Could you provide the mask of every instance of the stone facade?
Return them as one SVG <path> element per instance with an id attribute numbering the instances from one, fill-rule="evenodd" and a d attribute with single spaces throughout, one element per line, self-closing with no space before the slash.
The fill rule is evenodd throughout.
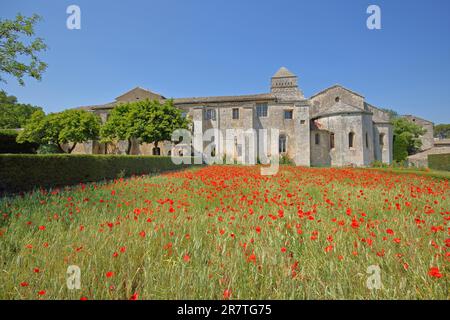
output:
<path id="1" fill-rule="evenodd" d="M 271 79 L 271 93 L 235 96 L 180 98 L 174 100 L 175 106 L 183 110 L 185 115 L 193 120 L 193 151 L 203 153 L 210 143 L 201 138 L 207 129 L 216 129 L 222 131 L 222 136 L 214 137 L 215 154 L 221 157 L 239 158 L 248 146 L 245 135 L 226 136 L 225 129 L 243 130 L 278 129 L 280 134 L 277 152 L 293 160 L 297 165 L 310 166 L 366 166 L 377 160 L 388 164 L 392 163 L 392 127 L 389 121 L 389 115 L 378 108 L 366 102 L 363 96 L 339 85 L 332 86 L 316 94 L 309 98 L 305 98 L 298 84 L 298 77 L 283 67 Z M 108 112 L 119 103 L 147 99 L 166 100 L 163 96 L 141 88 L 136 88 L 119 97 L 113 102 L 104 105 L 81 107 L 99 114 L 105 122 Z M 128 143 L 121 143 L 106 147 L 94 141 L 93 143 L 79 146 L 75 152 L 88 153 L 124 153 Z M 132 154 L 155 154 L 153 145 L 140 145 L 134 142 L 132 148 Z M 169 155 L 173 147 L 168 142 L 160 146 L 160 155 Z M 258 154 L 261 136 L 254 152 Z M 270 132 L 267 137 L 270 143 Z"/>

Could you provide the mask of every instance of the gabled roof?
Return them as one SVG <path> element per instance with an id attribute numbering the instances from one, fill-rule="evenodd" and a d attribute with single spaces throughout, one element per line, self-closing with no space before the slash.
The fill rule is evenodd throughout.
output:
<path id="1" fill-rule="evenodd" d="M 335 88 L 340 88 L 360 97 L 364 98 L 365 97 L 360 94 L 355 92 L 338 84 L 336 84 L 323 90 L 315 94 L 308 99 L 311 99 L 328 91 Z"/>
<path id="2" fill-rule="evenodd" d="M 311 118 L 317 118 L 329 116 L 338 114 L 349 113 L 357 113 L 372 114 L 372 113 L 366 110 L 364 110 L 355 106 L 349 105 L 340 101 L 336 103 L 335 104 L 325 108 L 322 108 L 315 112 L 316 113 L 311 114 Z"/>
<path id="3" fill-rule="evenodd" d="M 273 76 L 272 78 L 283 78 L 292 77 L 296 77 L 296 75 L 291 72 L 286 68 L 285 67 L 281 67 Z"/>
<path id="4" fill-rule="evenodd" d="M 413 119 L 412 118 L 421 120 L 425 122 L 427 122 L 431 124 L 432 124 L 434 123 L 430 121 L 414 115 L 402 115 L 401 117 L 409 119 Z"/>
<path id="5" fill-rule="evenodd" d="M 137 92 L 144 93 L 150 95 L 154 95 L 159 96 L 163 99 L 165 99 L 164 96 L 161 95 L 157 93 L 151 91 L 147 89 L 142 88 L 138 86 L 134 88 L 115 98 L 116 100 L 120 100 L 120 99 L 129 94 L 134 92 L 139 93 Z"/>

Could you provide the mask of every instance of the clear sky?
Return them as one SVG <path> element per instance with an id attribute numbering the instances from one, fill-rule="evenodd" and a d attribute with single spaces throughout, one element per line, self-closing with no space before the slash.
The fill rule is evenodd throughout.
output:
<path id="1" fill-rule="evenodd" d="M 18 12 L 28 15 L 39 13 L 44 19 L 37 28 L 37 34 L 44 38 L 50 49 L 40 56 L 49 66 L 41 82 L 26 78 L 26 87 L 20 87 L 14 79 L 7 78 L 8 84 L 0 83 L 0 88 L 18 97 L 20 102 L 41 105 L 47 113 L 77 106 L 106 103 L 135 86 L 140 86 L 170 97 L 248 94 L 268 92 L 270 78 L 280 66 L 285 66 L 299 76 L 299 84 L 307 97 L 329 86 L 338 83 L 364 95 L 367 101 L 378 106 L 391 108 L 402 114 L 413 114 L 440 123 L 450 123 L 450 1 L 446 0 L 344 0 L 314 0 L 304 1 L 270 0 L 177 0 L 140 1 L 60 0 L 0 0 L 0 14 L 1 18 L 12 18 Z M 370 30 L 366 28 L 367 8 L 371 3 L 381 7 L 382 30 Z M 76 3 L 81 9 L 81 30 L 66 29 L 66 7 Z"/>

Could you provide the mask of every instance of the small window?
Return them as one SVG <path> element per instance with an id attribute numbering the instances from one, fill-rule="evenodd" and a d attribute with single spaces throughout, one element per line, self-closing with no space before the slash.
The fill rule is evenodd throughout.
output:
<path id="1" fill-rule="evenodd" d="M 305 124 L 305 120 L 300 120 L 300 124 L 303 124 L 301 125 Z"/>
<path id="2" fill-rule="evenodd" d="M 330 149 L 334 149 L 335 147 L 335 135 L 336 134 L 332 133 L 330 135 Z"/>
<path id="3" fill-rule="evenodd" d="M 232 111 L 232 119 L 239 119 L 239 108 L 233 108 Z"/>
<path id="4" fill-rule="evenodd" d="M 356 135 L 352 132 L 350 132 L 349 135 L 349 148 L 353 148 L 354 146 L 354 135 Z"/>
<path id="5" fill-rule="evenodd" d="M 267 103 L 261 103 L 256 105 L 257 116 L 260 117 L 267 117 L 268 110 L 268 106 Z"/>
<path id="6" fill-rule="evenodd" d="M 216 120 L 216 110 L 212 109 L 207 109 L 205 113 L 205 120 Z"/>
<path id="7" fill-rule="evenodd" d="M 335 102 L 339 102 L 340 101 L 340 97 L 336 97 L 335 100 Z"/>
<path id="8" fill-rule="evenodd" d="M 368 134 L 366 131 L 365 136 L 366 148 L 369 148 L 369 139 Z"/>
<path id="9" fill-rule="evenodd" d="M 315 136 L 315 144 L 318 145 L 320 144 L 320 137 L 319 133 L 316 133 Z"/>
<path id="10" fill-rule="evenodd" d="M 380 146 L 384 146 L 384 133 L 383 133 L 379 135 L 379 144 Z"/>
<path id="11" fill-rule="evenodd" d="M 293 119 L 293 110 L 284 110 L 284 119 Z"/>
<path id="12" fill-rule="evenodd" d="M 279 153 L 286 153 L 287 148 L 286 137 L 285 135 L 280 135 L 279 140 Z"/>

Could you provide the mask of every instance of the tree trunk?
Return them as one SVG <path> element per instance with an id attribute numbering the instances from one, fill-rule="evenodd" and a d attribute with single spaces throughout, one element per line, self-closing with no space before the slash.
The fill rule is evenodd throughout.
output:
<path id="1" fill-rule="evenodd" d="M 130 154 L 132 146 L 132 140 L 130 139 L 128 139 L 128 145 L 126 153 L 128 155 Z"/>
<path id="2" fill-rule="evenodd" d="M 72 147 L 68 149 L 68 152 L 70 155 L 75 148 L 77 144 L 78 143 L 74 143 Z"/>

